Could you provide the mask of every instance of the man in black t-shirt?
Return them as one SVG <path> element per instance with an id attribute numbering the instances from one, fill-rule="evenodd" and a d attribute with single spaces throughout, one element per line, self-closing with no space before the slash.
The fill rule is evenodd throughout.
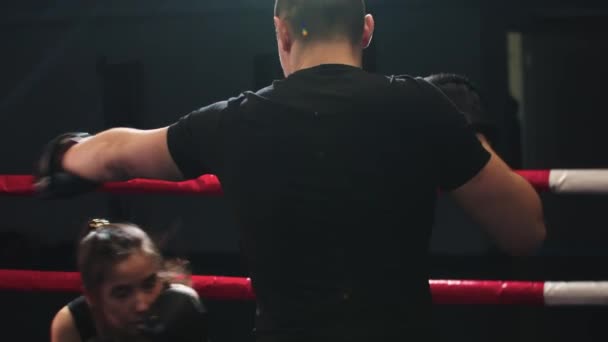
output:
<path id="1" fill-rule="evenodd" d="M 531 186 L 480 144 L 461 113 L 436 88 L 420 78 L 390 77 L 368 73 L 361 69 L 362 49 L 370 43 L 374 28 L 373 16 L 366 14 L 362 0 L 276 0 L 274 21 L 280 59 L 286 78 L 256 92 L 247 92 L 192 112 L 170 126 L 153 130 L 112 129 L 90 137 L 70 133 L 51 141 L 41 161 L 37 182 L 40 192 L 52 196 L 71 195 L 91 190 L 100 182 L 138 177 L 177 180 L 212 172 L 218 176 L 241 230 L 242 250 L 247 260 L 257 300 L 256 338 L 260 341 L 343 341 L 420 340 L 415 334 L 428 332 L 430 298 L 426 257 L 438 189 L 449 194 L 488 231 L 505 250 L 514 254 L 530 253 L 544 238 L 545 231 L 539 198 Z"/>

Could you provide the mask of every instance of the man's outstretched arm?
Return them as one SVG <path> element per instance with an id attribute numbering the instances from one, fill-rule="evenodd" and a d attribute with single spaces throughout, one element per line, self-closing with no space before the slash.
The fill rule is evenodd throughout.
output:
<path id="1" fill-rule="evenodd" d="M 121 181 L 136 178 L 146 178 L 170 180 L 181 180 L 183 176 L 174 161 L 170 153 L 167 142 L 167 135 L 168 127 L 150 130 L 140 130 L 128 128 L 114 128 L 84 139 L 67 150 L 62 160 L 62 165 L 65 171 L 96 182 Z"/>
<path id="2" fill-rule="evenodd" d="M 490 160 L 480 172 L 465 184 L 451 192 L 452 196 L 461 207 L 476 220 L 503 249 L 513 255 L 527 255 L 535 252 L 542 244 L 546 237 L 546 232 L 542 204 L 538 194 L 528 181 L 512 171 L 489 147 L 483 144 L 492 155 Z"/>

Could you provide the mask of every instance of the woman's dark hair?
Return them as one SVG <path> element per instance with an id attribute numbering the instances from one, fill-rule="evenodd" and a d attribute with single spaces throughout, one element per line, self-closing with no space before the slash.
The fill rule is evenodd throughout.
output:
<path id="1" fill-rule="evenodd" d="M 151 256 L 157 259 L 158 263 L 162 267 L 164 262 L 162 256 L 157 247 L 147 233 L 136 225 L 129 223 L 111 223 L 106 220 L 98 219 L 94 219 L 89 221 L 82 237 L 79 242 L 77 249 L 77 264 L 81 277 L 84 288 L 89 291 L 96 290 L 105 281 L 108 274 L 114 265 L 126 259 L 131 255 L 135 253 L 143 253 Z"/>

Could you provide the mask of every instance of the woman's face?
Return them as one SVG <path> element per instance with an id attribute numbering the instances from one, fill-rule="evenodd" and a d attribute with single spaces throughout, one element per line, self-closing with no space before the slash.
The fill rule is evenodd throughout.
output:
<path id="1" fill-rule="evenodd" d="M 112 329 L 123 331 L 130 334 L 135 334 L 139 325 L 141 325 L 144 315 L 161 292 L 163 287 L 158 275 L 160 268 L 158 260 L 155 256 L 139 252 L 131 254 L 128 258 L 116 264 L 108 275 L 105 282 L 100 286 L 97 306 L 100 310 L 107 325 Z"/>

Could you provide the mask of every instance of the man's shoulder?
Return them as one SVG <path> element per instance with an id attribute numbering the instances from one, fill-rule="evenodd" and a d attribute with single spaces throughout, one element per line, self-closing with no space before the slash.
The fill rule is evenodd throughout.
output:
<path id="1" fill-rule="evenodd" d="M 245 96 L 253 94 L 263 97 L 268 96 L 274 93 L 275 89 L 275 87 L 274 83 L 269 85 L 254 92 L 245 92 L 241 94 L 241 96 Z"/>
<path id="2" fill-rule="evenodd" d="M 445 96 L 438 87 L 433 84 L 422 77 L 418 77 L 409 75 L 394 75 L 390 76 L 387 76 L 392 84 L 395 85 L 401 95 L 405 97 L 409 97 L 417 103 L 424 106 L 429 106 L 429 108 L 436 108 L 438 103 L 441 103 Z"/>
<path id="3" fill-rule="evenodd" d="M 242 93 L 238 95 L 224 100 L 218 101 L 196 109 L 192 110 L 188 115 L 194 115 L 198 117 L 204 116 L 207 117 L 213 116 L 214 118 L 216 114 L 221 114 L 230 108 L 237 107 L 246 99 L 246 93 Z"/>
<path id="4" fill-rule="evenodd" d="M 426 88 L 431 84 L 424 79 L 425 78 L 410 75 L 408 74 L 400 74 L 396 75 L 390 75 L 386 76 L 391 84 L 394 84 L 402 86 L 413 87 Z"/>

